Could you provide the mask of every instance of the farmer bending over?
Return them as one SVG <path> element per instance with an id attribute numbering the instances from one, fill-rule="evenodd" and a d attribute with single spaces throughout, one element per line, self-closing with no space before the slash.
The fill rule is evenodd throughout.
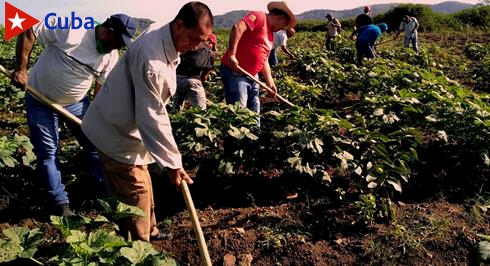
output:
<path id="1" fill-rule="evenodd" d="M 211 11 L 205 4 L 198 2 L 189 2 L 182 7 L 176 17 L 169 23 L 164 25 L 152 24 L 129 48 L 109 76 L 103 88 L 88 110 L 82 124 L 82 130 L 100 151 L 101 161 L 111 191 L 121 202 L 141 208 L 147 216 L 126 219 L 121 226 L 123 234 L 129 231 L 133 240 L 150 241 L 150 236 L 157 237 L 161 234 L 156 225 L 152 184 L 147 164 L 155 162 L 162 168 L 167 168 L 171 183 L 178 187 L 184 182 L 191 184 L 192 180 L 183 168 L 181 157 L 173 136 L 166 105 L 176 90 L 176 69 L 179 62 L 179 54 L 195 48 L 198 44 L 207 40 L 212 31 L 213 19 Z"/>
<path id="2" fill-rule="evenodd" d="M 68 24 L 66 29 L 47 29 L 49 25 L 53 28 L 56 23 L 56 17 L 51 17 L 46 26 L 42 21 L 19 35 L 17 39 L 16 68 L 13 74 L 13 84 L 24 89 L 28 84 L 45 96 L 63 107 L 69 112 L 79 118 L 83 117 L 89 105 L 87 93 L 95 79 L 95 88 L 97 92 L 118 60 L 118 49 L 130 44 L 136 30 L 136 26 L 128 16 L 123 14 L 118 14 L 112 16 L 94 29 L 72 29 Z M 106 190 L 97 152 L 91 143 L 85 138 L 78 125 L 66 120 L 51 108 L 39 101 L 27 92 L 25 95 L 27 120 L 30 132 L 30 139 L 34 147 L 34 151 L 37 158 L 37 169 L 57 207 L 55 214 L 66 216 L 74 215 L 69 206 L 68 195 L 62 182 L 58 158 L 59 144 L 59 123 L 64 121 L 71 129 L 86 153 L 88 153 L 92 174 L 96 177 L 98 189 L 103 197 Z M 28 78 L 27 73 L 29 58 L 36 40 L 44 46 L 44 50 L 33 67 Z"/>
<path id="3" fill-rule="evenodd" d="M 387 23 L 381 23 L 378 25 L 369 25 L 362 27 L 357 30 L 358 37 L 356 41 L 356 45 L 357 55 L 358 64 L 362 64 L 362 58 L 375 58 L 375 51 L 374 46 L 377 39 L 381 36 L 382 32 L 386 32 L 388 29 Z"/>
<path id="4" fill-rule="evenodd" d="M 280 48 L 287 55 L 290 60 L 294 59 L 294 55 L 291 52 L 287 47 L 287 43 L 288 39 L 295 35 L 295 30 L 291 28 L 291 29 L 282 30 L 275 32 L 274 33 L 274 43 L 273 48 L 270 53 L 268 61 L 269 61 L 270 66 L 276 66 L 278 63 L 278 59 L 276 53 L 277 49 Z"/>
<path id="5" fill-rule="evenodd" d="M 207 100 L 203 84 L 207 79 L 209 75 L 213 70 L 214 62 L 216 58 L 217 40 L 215 35 L 211 33 L 207 41 L 201 42 L 195 50 L 192 50 L 180 55 L 181 61 L 177 69 L 177 89 L 174 97 L 173 108 L 175 110 L 181 110 L 183 109 L 186 98 L 189 98 L 191 106 L 198 106 L 201 110 L 205 110 Z"/>

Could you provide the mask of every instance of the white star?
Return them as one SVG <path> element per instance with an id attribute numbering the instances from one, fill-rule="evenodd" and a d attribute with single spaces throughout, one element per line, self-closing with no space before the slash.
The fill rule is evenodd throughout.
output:
<path id="1" fill-rule="evenodd" d="M 15 18 L 9 18 L 9 20 L 13 23 L 11 29 L 11 30 L 15 28 L 16 27 L 20 27 L 18 28 L 23 29 L 22 27 L 22 23 L 25 19 L 26 18 L 20 19 L 22 18 L 19 18 L 17 11 L 16 14 Z"/>

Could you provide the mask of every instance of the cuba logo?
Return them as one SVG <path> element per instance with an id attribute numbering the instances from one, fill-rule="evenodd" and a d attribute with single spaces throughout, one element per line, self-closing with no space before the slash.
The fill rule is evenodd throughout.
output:
<path id="1" fill-rule="evenodd" d="M 71 24 L 71 29 L 79 29 L 83 26 L 86 29 L 93 29 L 95 23 L 93 18 L 91 17 L 85 17 L 85 21 L 75 15 L 75 12 L 71 12 L 71 14 L 70 18 L 66 17 L 62 18 L 61 17 L 57 17 L 57 23 L 54 25 L 50 25 L 49 21 L 51 17 L 56 18 L 56 13 L 51 13 L 47 14 L 44 21 L 47 28 L 51 30 L 53 30 L 57 28 L 60 29 L 69 29 Z"/>
<path id="2" fill-rule="evenodd" d="M 7 41 L 23 32 L 36 24 L 40 22 L 40 21 L 18 8 L 5 1 L 5 41 Z M 79 29 L 83 27 L 85 29 L 94 29 L 95 25 L 95 20 L 91 17 L 80 18 L 76 16 L 75 12 L 71 12 L 70 17 L 57 17 L 57 13 L 50 13 L 46 15 L 44 22 L 47 28 L 51 30 L 58 29 Z"/>

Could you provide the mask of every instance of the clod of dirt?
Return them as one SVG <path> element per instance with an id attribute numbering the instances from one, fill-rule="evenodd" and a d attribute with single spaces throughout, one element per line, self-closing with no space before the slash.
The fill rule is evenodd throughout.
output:
<path id="1" fill-rule="evenodd" d="M 236 257 L 234 255 L 230 254 L 226 254 L 224 257 L 223 262 L 223 266 L 235 266 L 236 261 Z"/>
<path id="2" fill-rule="evenodd" d="M 247 254 L 240 254 L 238 257 L 238 265 L 241 266 L 251 266 L 252 260 L 253 262 L 253 256 L 249 253 L 245 253 Z"/>

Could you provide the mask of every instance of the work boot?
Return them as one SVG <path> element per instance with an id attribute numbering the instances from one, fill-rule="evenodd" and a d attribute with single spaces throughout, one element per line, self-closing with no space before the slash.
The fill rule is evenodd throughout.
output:
<path id="1" fill-rule="evenodd" d="M 76 216 L 76 214 L 70 208 L 68 203 L 63 203 L 65 204 L 59 204 L 59 210 L 61 214 L 61 216 L 66 217 L 72 216 Z"/>

